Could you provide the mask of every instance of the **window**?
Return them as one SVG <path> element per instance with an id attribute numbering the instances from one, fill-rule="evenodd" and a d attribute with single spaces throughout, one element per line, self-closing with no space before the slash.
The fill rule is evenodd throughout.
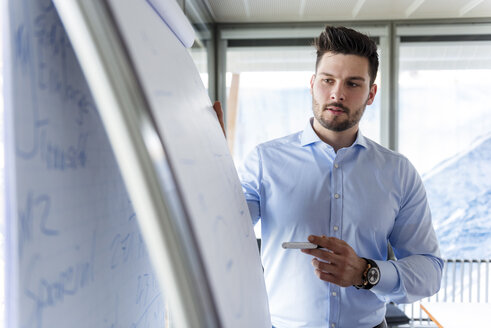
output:
<path id="1" fill-rule="evenodd" d="M 204 85 L 209 92 L 210 97 L 214 97 L 214 90 L 211 90 L 210 85 L 210 73 L 213 69 L 213 65 L 211 65 L 210 60 L 213 46 L 212 33 L 213 28 L 210 23 L 210 18 L 208 17 L 206 9 L 202 7 L 203 4 L 192 2 L 186 3 L 181 5 L 182 8 L 192 25 L 195 32 L 195 41 L 193 45 L 189 50 L 195 64 L 199 72 Z"/>
<path id="2" fill-rule="evenodd" d="M 442 255 L 446 258 L 489 258 L 491 254 L 491 211 L 489 207 L 491 200 L 491 172 L 489 164 L 491 159 L 491 106 L 489 100 L 489 90 L 491 90 L 491 41 L 465 41 L 461 35 L 454 42 L 448 37 L 435 39 L 444 41 L 422 41 L 415 38 L 402 38 L 400 47 L 399 72 L 399 151 L 407 156 L 415 166 L 422 176 L 426 187 L 434 224 L 441 246 Z"/>
<path id="3" fill-rule="evenodd" d="M 228 136 L 235 162 L 240 165 L 248 154 L 257 144 L 293 133 L 303 128 L 311 114 L 310 78 L 314 72 L 315 54 L 312 48 L 302 47 L 281 47 L 271 48 L 229 48 L 227 54 L 227 94 L 238 93 L 235 106 L 231 97 L 227 103 L 227 120 Z M 230 140 L 233 139 L 233 146 Z"/>

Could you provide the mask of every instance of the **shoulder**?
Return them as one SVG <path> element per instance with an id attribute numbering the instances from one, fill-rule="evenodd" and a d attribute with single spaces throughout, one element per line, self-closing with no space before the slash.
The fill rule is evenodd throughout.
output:
<path id="1" fill-rule="evenodd" d="M 407 157 L 395 151 L 389 149 L 367 138 L 368 150 L 367 154 L 372 157 L 373 161 L 378 169 L 386 176 L 391 178 L 397 186 L 398 185 L 407 192 L 424 189 L 421 177 L 417 170 Z"/>
<path id="2" fill-rule="evenodd" d="M 285 151 L 285 150 L 297 148 L 301 146 L 301 139 L 302 131 L 300 131 L 295 133 L 279 138 L 268 141 L 260 144 L 256 147 L 258 152 L 267 154 Z"/>
<path id="3" fill-rule="evenodd" d="M 279 138 L 264 142 L 255 146 L 253 150 L 249 152 L 241 166 L 261 166 L 265 163 L 275 163 L 279 160 L 285 160 L 285 156 L 300 147 L 301 132 L 297 132 L 292 134 Z"/>
<path id="4" fill-rule="evenodd" d="M 248 154 L 243 162 L 239 167 L 238 171 L 242 181 L 248 177 L 262 176 L 264 171 L 273 171 L 278 167 L 289 161 L 293 158 L 291 155 L 300 148 L 300 143 L 301 131 L 290 135 L 265 142 L 258 145 Z M 247 175 L 251 173 L 253 175 Z"/>
<path id="5" fill-rule="evenodd" d="M 374 161 L 377 166 L 383 169 L 385 169 L 389 172 L 395 170 L 398 174 L 411 173 L 411 174 L 416 173 L 416 170 L 407 157 L 400 153 L 396 151 L 387 148 L 370 139 L 365 137 L 366 143 L 366 153 L 370 160 Z"/>
<path id="6" fill-rule="evenodd" d="M 365 138 L 367 149 L 369 154 L 373 154 L 375 156 L 380 157 L 387 161 L 394 162 L 409 163 L 409 159 L 400 153 L 393 150 L 389 149 L 370 139 L 366 137 Z"/>

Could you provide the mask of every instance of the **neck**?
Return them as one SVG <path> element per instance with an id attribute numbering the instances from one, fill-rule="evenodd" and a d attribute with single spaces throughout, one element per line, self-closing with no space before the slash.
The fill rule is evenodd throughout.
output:
<path id="1" fill-rule="evenodd" d="M 333 131 L 328 129 L 324 127 L 314 118 L 313 123 L 313 129 L 320 139 L 324 142 L 328 144 L 333 148 L 335 152 L 342 148 L 348 147 L 352 145 L 356 139 L 358 130 L 358 124 L 346 130 L 342 131 Z"/>

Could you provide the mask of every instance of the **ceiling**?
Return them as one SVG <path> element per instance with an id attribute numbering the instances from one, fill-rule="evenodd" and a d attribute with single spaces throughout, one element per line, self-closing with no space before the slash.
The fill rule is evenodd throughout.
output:
<path id="1" fill-rule="evenodd" d="M 388 20 L 439 19 L 486 18 L 491 18 L 491 0 L 202 0 L 216 23 L 238 23 L 271 22 L 347 21 Z"/>

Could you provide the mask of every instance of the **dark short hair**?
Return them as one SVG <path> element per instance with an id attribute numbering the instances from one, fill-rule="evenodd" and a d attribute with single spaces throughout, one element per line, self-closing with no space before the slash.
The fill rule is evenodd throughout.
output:
<path id="1" fill-rule="evenodd" d="M 317 68 L 321 59 L 325 53 L 330 52 L 337 54 L 346 54 L 356 55 L 367 58 L 369 62 L 369 66 L 370 84 L 373 84 L 376 78 L 379 62 L 376 43 L 366 35 L 352 29 L 344 27 L 336 27 L 328 25 L 314 41 L 314 45 L 316 49 L 317 56 L 315 68 L 317 72 Z"/>

